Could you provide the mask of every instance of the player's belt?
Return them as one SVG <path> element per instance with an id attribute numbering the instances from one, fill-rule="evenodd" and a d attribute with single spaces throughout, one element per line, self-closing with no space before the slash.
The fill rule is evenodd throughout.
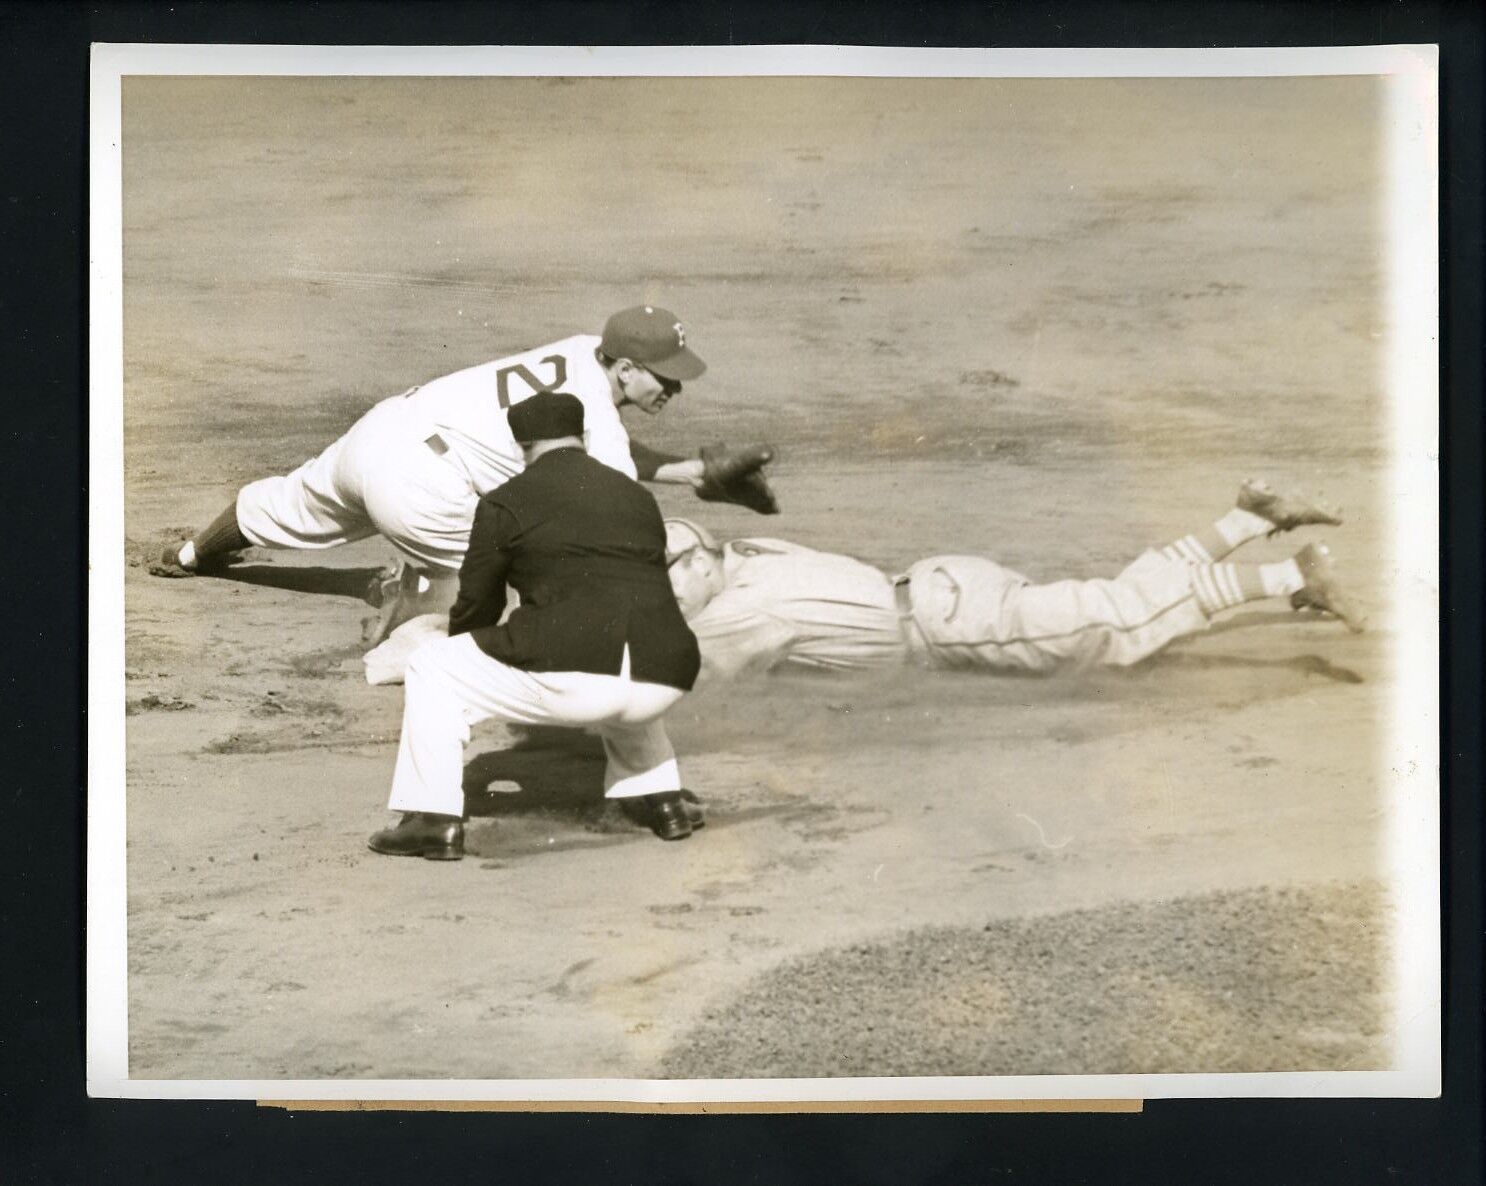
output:
<path id="1" fill-rule="evenodd" d="M 893 593 L 900 626 L 904 641 L 911 655 L 920 663 L 927 663 L 929 656 L 929 648 L 922 630 L 914 617 L 910 579 L 908 575 L 904 574 L 893 581 Z"/>
<path id="2" fill-rule="evenodd" d="M 910 578 L 906 575 L 898 577 L 894 582 L 893 589 L 896 606 L 900 618 L 910 620 L 912 619 L 912 601 L 910 585 Z"/>

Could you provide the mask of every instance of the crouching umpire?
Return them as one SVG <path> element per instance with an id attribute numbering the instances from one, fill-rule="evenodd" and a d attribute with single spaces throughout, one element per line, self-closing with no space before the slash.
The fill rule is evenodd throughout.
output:
<path id="1" fill-rule="evenodd" d="M 593 729 L 606 746 L 606 796 L 633 800 L 662 839 L 682 839 L 691 833 L 676 759 L 661 718 L 692 687 L 700 666 L 698 646 L 677 605 L 665 567 L 665 527 L 655 499 L 636 482 L 589 457 L 583 446 L 583 403 L 567 393 L 544 393 L 517 404 L 509 412 L 510 427 L 525 456 L 526 470 L 480 499 L 450 618 L 450 637 L 433 641 L 415 651 L 406 672 L 404 719 L 388 808 L 403 812 L 401 821 L 372 835 L 368 843 L 375 852 L 452 861 L 463 856 L 463 750 L 473 724 L 492 718 L 527 725 L 558 725 Z M 503 624 L 508 584 L 518 592 L 520 603 Z"/>

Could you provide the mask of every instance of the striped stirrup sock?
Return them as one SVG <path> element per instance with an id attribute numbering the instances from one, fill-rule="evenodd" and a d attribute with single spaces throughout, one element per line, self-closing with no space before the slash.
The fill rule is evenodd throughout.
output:
<path id="1" fill-rule="evenodd" d="M 1212 552 L 1202 537 L 1195 533 L 1184 536 L 1161 549 L 1161 555 L 1167 559 L 1189 565 L 1212 565 L 1215 558 Z"/>
<path id="2" fill-rule="evenodd" d="M 1202 531 L 1184 536 L 1162 549 L 1161 554 L 1168 559 L 1192 565 L 1209 565 L 1221 560 L 1237 548 L 1272 531 L 1275 525 L 1255 514 L 1236 507 Z"/>
<path id="3" fill-rule="evenodd" d="M 1224 563 L 1197 565 L 1192 568 L 1192 588 L 1201 608 L 1210 617 L 1225 609 L 1233 608 L 1246 602 L 1271 597 L 1287 596 L 1301 588 L 1304 582 L 1294 558 L 1276 564 L 1232 564 Z"/>

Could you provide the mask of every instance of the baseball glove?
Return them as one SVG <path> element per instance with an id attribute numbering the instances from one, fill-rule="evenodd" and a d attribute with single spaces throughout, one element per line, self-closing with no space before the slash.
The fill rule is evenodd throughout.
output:
<path id="1" fill-rule="evenodd" d="M 779 514 L 778 504 L 762 468 L 774 458 L 774 448 L 768 445 L 754 445 L 741 448 L 732 448 L 720 443 L 701 448 L 700 455 L 704 467 L 702 484 L 695 489 L 698 497 L 706 501 L 727 502 L 747 507 L 761 514 Z"/>

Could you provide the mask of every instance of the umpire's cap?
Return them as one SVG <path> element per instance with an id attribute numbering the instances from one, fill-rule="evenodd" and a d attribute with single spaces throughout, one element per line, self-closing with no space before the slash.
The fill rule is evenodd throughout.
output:
<path id="1" fill-rule="evenodd" d="M 719 549 L 716 540 L 704 527 L 684 518 L 667 518 L 665 522 L 666 538 L 665 560 L 668 567 L 683 555 L 699 547 L 715 552 Z"/>
<path id="2" fill-rule="evenodd" d="M 559 392 L 541 392 L 515 404 L 508 412 L 507 418 L 514 440 L 524 445 L 539 441 L 570 437 L 582 437 L 584 430 L 584 407 L 575 395 Z"/>

